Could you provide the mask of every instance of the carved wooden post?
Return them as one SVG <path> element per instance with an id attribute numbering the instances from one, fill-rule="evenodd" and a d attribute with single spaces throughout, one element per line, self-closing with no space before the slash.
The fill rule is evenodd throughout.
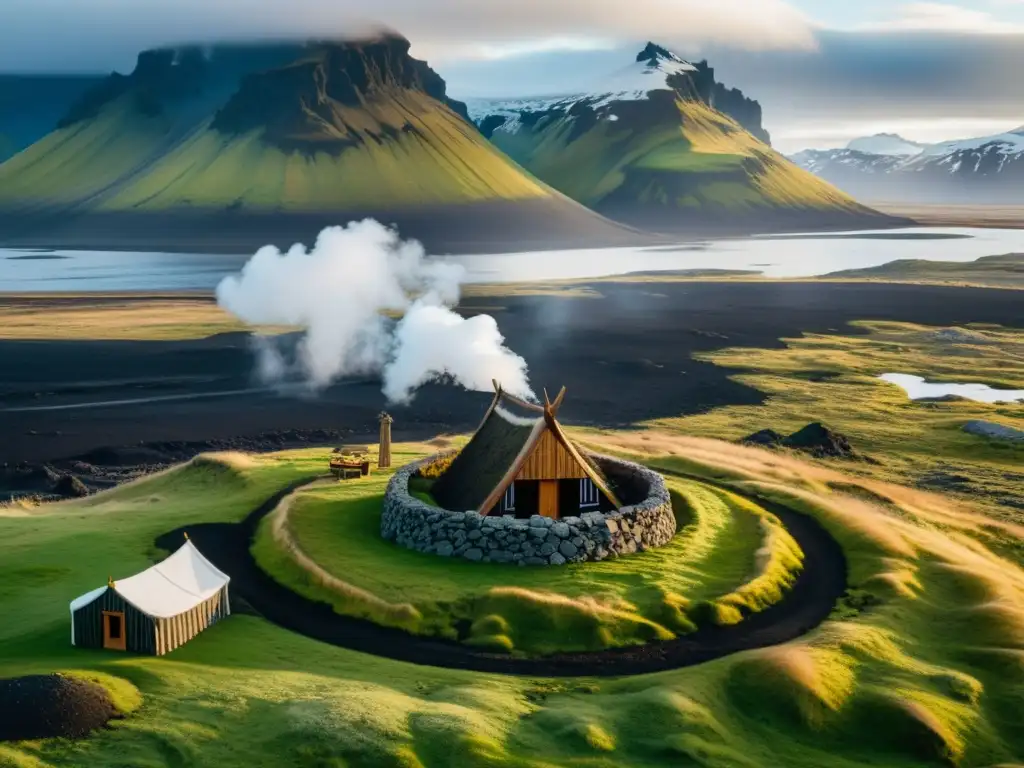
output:
<path id="1" fill-rule="evenodd" d="M 393 421 L 392 417 L 384 411 L 379 415 L 380 423 L 380 435 L 379 440 L 378 463 L 378 468 L 386 468 L 391 466 L 391 425 Z"/>

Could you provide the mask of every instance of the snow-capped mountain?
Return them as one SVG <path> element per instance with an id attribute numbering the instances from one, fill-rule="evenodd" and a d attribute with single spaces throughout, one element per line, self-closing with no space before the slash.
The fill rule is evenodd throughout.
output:
<path id="1" fill-rule="evenodd" d="M 911 156 L 919 154 L 925 149 L 927 145 L 907 140 L 896 134 L 879 133 L 873 136 L 859 138 L 852 141 L 847 145 L 847 149 L 869 154 L 901 156 Z"/>
<path id="2" fill-rule="evenodd" d="M 652 91 L 673 89 L 669 82 L 673 76 L 689 72 L 697 72 L 698 68 L 674 54 L 653 44 L 649 44 L 638 56 L 637 61 L 623 69 L 604 78 L 590 90 L 581 93 L 535 98 L 526 98 L 506 100 L 467 99 L 470 116 L 476 123 L 489 115 L 504 114 L 511 117 L 526 111 L 546 111 L 554 109 L 568 109 L 579 102 L 598 109 L 615 101 L 635 101 L 647 98 Z"/>
<path id="3" fill-rule="evenodd" d="M 851 194 L 866 200 L 915 203 L 1024 203 L 1024 126 L 1001 134 L 923 145 L 892 135 L 883 135 L 856 140 L 843 149 L 803 151 L 790 157 L 797 164 Z"/>
<path id="4" fill-rule="evenodd" d="M 716 81 L 714 69 L 705 61 L 692 63 L 650 42 L 637 55 L 581 92 L 533 99 L 467 100 L 469 115 L 492 143 L 540 180 L 607 217 L 642 228 L 666 232 L 742 233 L 807 228 L 877 226 L 888 220 L 796 166 L 771 148 L 758 102 Z"/>
<path id="5" fill-rule="evenodd" d="M 470 116 L 488 137 L 495 131 L 516 133 L 526 115 L 565 114 L 585 108 L 612 122 L 620 119 L 613 107 L 616 103 L 646 101 L 668 92 L 672 98 L 678 96 L 700 100 L 728 115 L 765 143 L 770 143 L 770 136 L 762 126 L 761 107 L 756 101 L 746 98 L 738 89 L 730 89 L 715 81 L 714 70 L 706 61 L 691 63 L 659 45 L 649 42 L 632 63 L 622 69 L 602 76 L 590 88 L 578 93 L 528 98 L 490 100 L 486 99 L 466 99 Z"/>

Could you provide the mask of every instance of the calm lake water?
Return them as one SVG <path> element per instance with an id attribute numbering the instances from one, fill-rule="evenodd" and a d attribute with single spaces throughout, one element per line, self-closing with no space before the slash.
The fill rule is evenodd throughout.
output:
<path id="1" fill-rule="evenodd" d="M 983 384 L 971 383 L 952 383 L 930 382 L 919 376 L 903 374 L 884 374 L 880 378 L 890 383 L 896 384 L 906 391 L 910 399 L 939 398 L 946 396 L 956 396 L 975 401 L 988 403 L 1024 401 L 1024 390 L 995 389 Z"/>
<path id="2" fill-rule="evenodd" d="M 679 245 L 642 248 L 588 249 L 473 256 L 439 257 L 466 265 L 471 282 L 500 282 L 602 277 L 637 272 L 721 269 L 754 271 L 778 278 L 818 276 L 841 270 L 877 266 L 899 259 L 920 259 L 946 261 L 970 261 L 984 256 L 1024 252 L 1024 230 L 926 228 L 868 232 L 794 235 L 684 243 Z M 211 290 L 226 275 L 237 272 L 252 254 L 224 255 L 95 251 L 24 251 L 0 249 L 0 292 Z"/>

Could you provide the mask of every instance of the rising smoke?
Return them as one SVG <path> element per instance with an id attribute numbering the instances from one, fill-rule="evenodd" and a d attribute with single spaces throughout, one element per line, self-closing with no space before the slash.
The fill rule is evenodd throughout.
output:
<path id="1" fill-rule="evenodd" d="M 495 378 L 512 394 L 534 398 L 528 382 L 526 361 L 507 348 L 494 318 L 483 314 L 467 319 L 450 310 L 458 301 L 465 272 L 460 265 L 428 260 L 419 242 L 401 240 L 397 232 L 369 219 L 323 230 L 311 251 L 298 244 L 284 253 L 270 245 L 259 250 L 238 274 L 224 278 L 216 290 L 219 305 L 249 325 L 288 325 L 304 330 L 297 347 L 289 347 L 273 336 L 254 336 L 258 376 L 270 386 L 299 381 L 315 392 L 344 376 L 381 373 L 385 397 L 396 404 L 409 402 L 418 388 L 431 381 L 450 381 L 472 390 L 488 390 Z M 402 315 L 397 322 L 386 313 Z"/>

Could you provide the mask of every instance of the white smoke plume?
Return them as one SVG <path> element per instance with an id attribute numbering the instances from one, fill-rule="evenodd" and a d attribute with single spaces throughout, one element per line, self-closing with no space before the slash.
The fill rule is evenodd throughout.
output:
<path id="1" fill-rule="evenodd" d="M 250 325 L 288 325 L 304 329 L 299 345 L 290 353 L 272 337 L 256 336 L 257 374 L 269 385 L 299 380 L 315 391 L 346 375 L 381 373 L 384 393 L 390 402 L 407 403 L 418 388 L 431 381 L 450 381 L 472 390 L 489 390 L 492 378 L 499 380 L 508 392 L 532 399 L 525 361 L 506 347 L 494 317 L 482 315 L 466 319 L 449 309 L 458 302 L 464 270 L 460 265 L 428 260 L 419 242 L 401 240 L 397 232 L 369 219 L 323 230 L 311 251 L 299 244 L 284 253 L 270 245 L 259 250 L 238 274 L 224 278 L 216 290 L 218 305 Z M 397 323 L 384 313 L 402 314 Z"/>

